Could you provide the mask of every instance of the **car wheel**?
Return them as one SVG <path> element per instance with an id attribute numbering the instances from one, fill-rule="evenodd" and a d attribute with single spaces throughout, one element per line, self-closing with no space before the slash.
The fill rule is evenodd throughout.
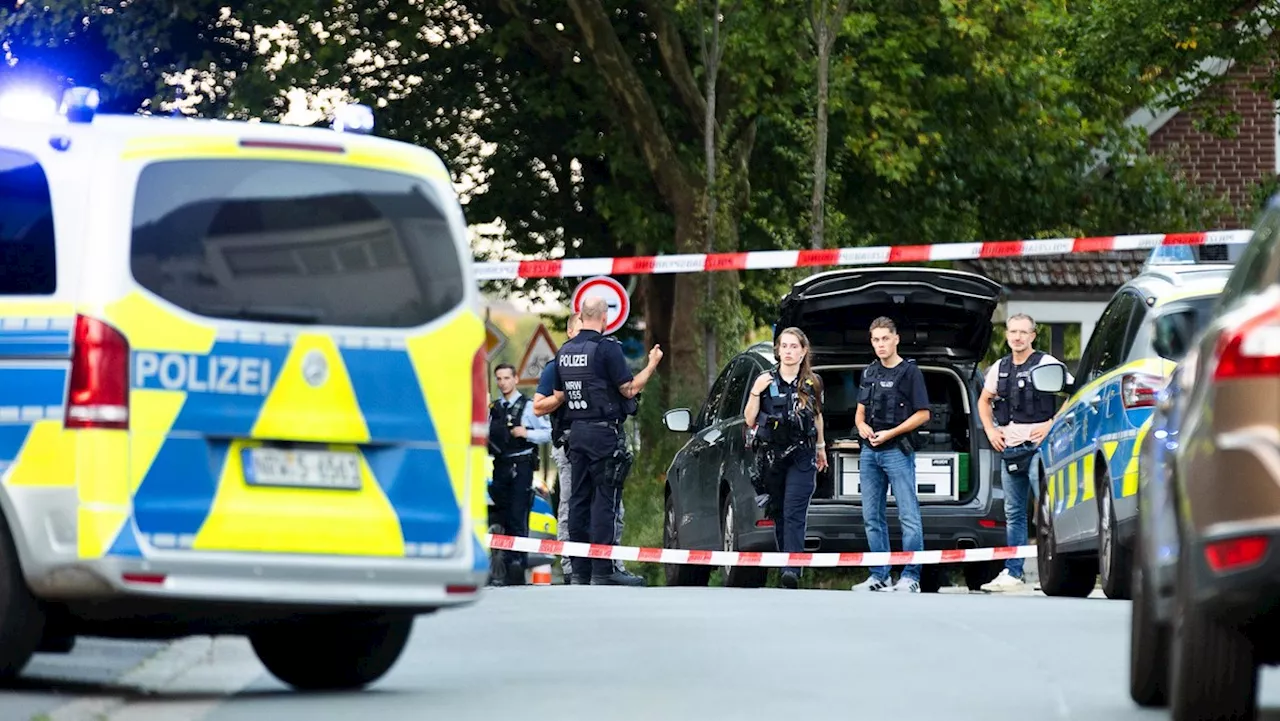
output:
<path id="1" fill-rule="evenodd" d="M 1134 554 L 1139 560 L 1135 563 L 1133 584 L 1134 594 L 1131 609 L 1130 668 L 1130 694 L 1133 701 L 1141 707 L 1164 707 L 1168 702 L 1169 647 L 1170 642 L 1168 626 L 1158 622 L 1154 606 L 1155 600 L 1148 576 L 1142 569 L 1141 554 Z M 1142 543 L 1140 530 L 1137 543 Z"/>
<path id="2" fill-rule="evenodd" d="M 1103 476 L 1099 481 L 1097 500 L 1099 532 L 1098 537 L 1099 549 L 1098 564 L 1102 590 L 1107 597 L 1113 599 L 1129 599 L 1132 593 L 1132 552 L 1120 543 L 1116 533 L 1116 523 L 1113 486 L 1108 471 L 1103 469 Z"/>
<path id="3" fill-rule="evenodd" d="M 1243 630 L 1208 613 L 1190 601 L 1194 589 L 1189 577 L 1188 560 L 1184 554 L 1179 561 L 1179 579 L 1175 604 L 1173 636 L 1173 655 L 1169 706 L 1173 721 L 1190 721 L 1209 718 L 1253 719 L 1256 715 L 1258 666 L 1252 641 Z"/>
<path id="4" fill-rule="evenodd" d="M 0 513 L 0 679 L 9 679 L 17 676 L 29 662 L 42 641 L 46 620 L 43 609 L 31 593 L 23 576 L 12 537 L 4 517 Z"/>
<path id="5" fill-rule="evenodd" d="M 1037 512 L 1037 568 L 1042 591 L 1048 596 L 1087 597 L 1095 587 L 1096 577 L 1096 560 L 1071 558 L 1057 552 L 1052 510 L 1049 506 L 1047 479 L 1042 471 L 1036 508 Z"/>
<path id="6" fill-rule="evenodd" d="M 767 579 L 768 568 L 734 566 L 724 568 L 726 586 L 735 587 L 758 588 L 764 586 Z M 736 525 L 734 515 L 734 508 L 731 497 L 727 493 L 722 503 L 722 517 L 723 551 L 740 551 L 736 537 Z"/>
<path id="7" fill-rule="evenodd" d="M 665 586 L 707 586 L 712 567 L 707 566 L 687 564 L 665 564 L 664 568 Z M 663 548 L 679 549 L 677 517 L 673 499 L 667 494 L 664 505 Z"/>
<path id="8" fill-rule="evenodd" d="M 283 683 L 303 691 L 335 691 L 359 689 L 379 679 L 393 667 L 405 648 L 413 623 L 412 616 L 373 620 L 335 618 L 283 624 L 251 632 L 249 637 L 256 655 L 269 672 Z"/>

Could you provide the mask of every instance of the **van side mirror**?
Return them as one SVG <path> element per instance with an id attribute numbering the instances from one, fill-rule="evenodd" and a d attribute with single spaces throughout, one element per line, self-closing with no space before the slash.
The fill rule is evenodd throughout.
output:
<path id="1" fill-rule="evenodd" d="M 1188 308 L 1178 308 L 1155 317 L 1152 344 L 1157 354 L 1170 361 L 1178 362 L 1185 356 L 1189 348 L 1196 323 L 1197 314 L 1195 310 Z"/>
<path id="2" fill-rule="evenodd" d="M 1064 364 L 1055 362 L 1041 364 L 1031 370 L 1030 374 L 1033 387 L 1038 391 L 1046 393 L 1060 393 L 1067 387 L 1067 370 Z"/>
<path id="3" fill-rule="evenodd" d="M 690 409 L 684 408 L 668 410 L 663 416 L 663 425 L 669 430 L 676 433 L 685 433 L 689 432 L 692 424 L 692 415 Z"/>

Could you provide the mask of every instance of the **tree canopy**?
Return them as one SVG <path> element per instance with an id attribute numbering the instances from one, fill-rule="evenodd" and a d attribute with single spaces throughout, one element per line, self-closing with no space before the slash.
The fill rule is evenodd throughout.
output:
<path id="1" fill-rule="evenodd" d="M 184 111 L 218 117 L 280 119 L 290 110 L 291 91 L 314 99 L 342 95 L 376 106 L 379 134 L 432 148 L 445 159 L 464 195 L 470 223 L 502 222 L 505 253 L 546 257 L 702 252 L 706 235 L 706 69 L 700 43 L 716 21 L 725 47 L 715 79 L 716 250 L 805 248 L 812 238 L 817 58 L 808 7 L 785 0 L 728 2 L 717 19 L 697 0 L 350 0 L 317 4 L 288 0 L 256 0 L 231 7 L 205 0 L 173 5 L 83 1 L 52 12 L 10 0 L 0 19 L 8 76 L 22 74 L 100 85 L 112 110 L 167 110 L 178 75 L 198 83 Z M 824 233 L 827 247 L 1197 229 L 1217 212 L 1157 159 L 1147 157 L 1124 119 L 1211 55 L 1263 57 L 1268 47 L 1257 33 L 1231 25 L 1239 3 L 1138 0 L 902 0 L 889 4 L 850 0 L 831 41 Z M 748 329 L 771 323 L 775 302 L 794 272 L 722 272 L 711 304 L 697 275 L 647 276 L 639 281 L 637 304 L 649 340 L 667 348 L 680 395 L 704 391 L 702 326 L 715 326 L 721 356 L 740 348 Z M 567 279 L 513 284 L 564 294 L 578 281 Z M 1124 152 L 1130 162 L 1094 168 L 1098 151 Z"/>

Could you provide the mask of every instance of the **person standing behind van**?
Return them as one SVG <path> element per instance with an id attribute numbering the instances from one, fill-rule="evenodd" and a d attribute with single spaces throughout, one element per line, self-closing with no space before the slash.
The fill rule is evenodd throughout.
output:
<path id="1" fill-rule="evenodd" d="M 928 421 L 930 413 L 927 393 L 922 373 L 913 360 L 903 359 L 897 352 L 899 338 L 893 320 L 879 316 L 870 325 L 871 341 L 877 360 L 868 365 L 863 374 L 855 422 L 863 443 L 858 454 L 864 523 L 871 552 L 890 551 L 887 522 L 885 517 L 888 488 L 892 487 L 902 531 L 902 551 L 923 551 L 923 531 L 916 487 L 915 453 L 909 434 Z M 852 587 L 854 591 L 920 592 L 920 564 L 905 566 L 897 585 L 890 586 L 890 566 L 873 567 L 867 580 Z"/>
<path id="2" fill-rule="evenodd" d="M 772 369 L 756 378 L 744 412 L 745 425 L 755 429 L 761 482 L 771 497 L 766 512 L 775 522 L 775 534 L 779 551 L 786 553 L 803 553 L 808 508 L 816 487 L 816 473 L 827 466 L 821 404 L 823 397 L 821 380 L 811 371 L 808 338 L 798 328 L 788 328 L 780 332 L 775 343 L 775 355 L 780 362 Z M 782 570 L 782 586 L 798 589 L 800 568 L 787 567 Z"/>
<path id="3" fill-rule="evenodd" d="M 495 520 L 507 535 L 523 537 L 528 535 L 528 524 L 534 495 L 533 484 L 537 446 L 551 441 L 551 426 L 546 420 L 536 417 L 529 398 L 517 390 L 518 381 L 514 367 L 504 363 L 495 368 L 495 377 L 501 396 L 492 402 L 490 408 L 489 452 L 494 457 L 493 480 L 490 488 Z M 527 553 L 507 551 L 499 554 L 505 560 L 505 576 L 496 574 L 496 581 L 509 585 L 524 585 Z"/>
<path id="4" fill-rule="evenodd" d="M 1055 395 L 1035 390 L 1030 377 L 1031 370 L 1041 364 L 1059 362 L 1055 357 L 1032 348 L 1036 336 L 1034 320 L 1027 314 L 1015 314 L 1006 320 L 1006 341 L 1012 352 L 988 369 L 977 410 L 992 448 L 1002 455 L 1001 471 L 1008 546 L 1022 546 L 1028 542 L 1027 517 L 1028 495 L 1038 496 L 1039 466 L 1034 462 L 1036 451 L 1048 432 L 1057 409 Z M 993 592 L 1015 591 L 1026 587 L 1023 580 L 1024 558 L 1006 559 L 1005 567 L 995 579 L 981 587 L 982 591 Z"/>

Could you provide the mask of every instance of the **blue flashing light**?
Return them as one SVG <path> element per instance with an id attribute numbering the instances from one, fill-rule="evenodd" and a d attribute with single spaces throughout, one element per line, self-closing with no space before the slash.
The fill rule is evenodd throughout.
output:
<path id="1" fill-rule="evenodd" d="M 35 121 L 51 119 L 57 115 L 57 104 L 55 98 L 37 89 L 31 88 L 19 87 L 0 93 L 0 117 L 22 120 Z"/>
<path id="2" fill-rule="evenodd" d="M 78 86 L 70 88 L 64 92 L 61 105 L 61 113 L 72 123 L 91 123 L 100 104 L 100 94 L 95 88 Z"/>
<path id="3" fill-rule="evenodd" d="M 334 117 L 331 126 L 333 130 L 340 132 L 352 132 L 362 134 L 371 133 L 374 126 L 374 115 L 371 106 L 360 104 L 345 104 L 337 107 L 334 112 Z"/>

